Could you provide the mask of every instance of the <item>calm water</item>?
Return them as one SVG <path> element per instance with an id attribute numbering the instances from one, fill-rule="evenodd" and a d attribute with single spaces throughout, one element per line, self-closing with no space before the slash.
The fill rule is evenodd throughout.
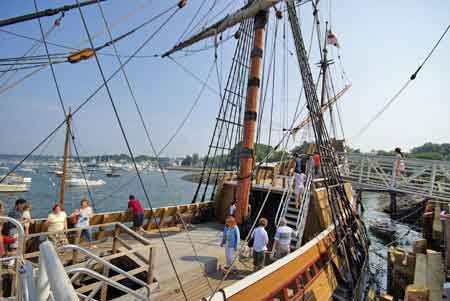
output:
<path id="1" fill-rule="evenodd" d="M 102 179 L 107 183 L 105 185 L 97 187 L 90 187 L 92 198 L 90 198 L 86 187 L 67 187 L 65 197 L 65 211 L 69 213 L 78 208 L 80 201 L 83 197 L 88 197 L 95 206 L 97 212 L 122 210 L 126 209 L 129 194 L 134 194 L 142 203 L 144 207 L 149 207 L 144 196 L 144 194 L 135 173 L 133 172 L 122 171 L 120 177 L 108 178 L 104 172 L 99 171 L 91 173 L 89 178 L 93 180 Z M 60 179 L 54 175 L 47 172 L 47 167 L 37 169 L 35 173 L 17 172 L 17 174 L 32 177 L 32 183 L 29 191 L 25 193 L 20 193 L 8 194 L 0 193 L 0 198 L 10 209 L 14 202 L 17 198 L 22 197 L 31 202 L 33 207 L 32 212 L 33 217 L 46 217 L 54 203 L 59 197 L 59 185 Z M 182 180 L 181 177 L 186 173 L 175 171 L 169 171 L 165 173 L 170 187 L 166 187 L 160 172 L 156 171 L 150 171 L 142 174 L 142 178 L 152 203 L 154 207 L 186 203 L 190 203 L 196 188 L 196 184 Z"/>
<path id="2" fill-rule="evenodd" d="M 389 203 L 389 194 L 371 193 L 363 193 L 363 197 L 362 201 L 364 206 L 365 211 L 363 215 L 363 218 L 366 224 L 371 243 L 370 250 L 370 265 L 372 273 L 375 275 L 379 285 L 382 290 L 385 290 L 386 286 L 387 260 L 386 262 L 389 246 L 386 245 L 393 242 L 381 239 L 371 233 L 368 228 L 369 224 L 375 220 L 380 220 L 392 223 L 395 228 L 396 232 L 395 236 L 393 240 L 396 246 L 409 250 L 411 249 L 412 243 L 416 239 L 421 238 L 421 234 L 413 230 L 409 225 L 399 222 L 391 221 L 389 215 L 383 212 L 382 213 L 382 208 Z"/>
<path id="3" fill-rule="evenodd" d="M 134 172 L 121 171 L 121 177 L 111 178 L 106 177 L 104 172 L 92 172 L 89 179 L 102 179 L 107 182 L 103 186 L 91 188 L 92 198 L 97 212 L 123 210 L 127 208 L 127 199 L 129 194 L 135 194 L 142 202 L 144 207 L 148 207 L 137 178 Z M 17 194 L 0 194 L 0 199 L 6 203 L 8 208 L 12 207 L 16 198 L 23 197 L 33 204 L 32 217 L 46 217 L 54 203 L 58 199 L 59 191 L 59 178 L 47 172 L 47 167 L 42 167 L 34 173 L 17 172 L 18 174 L 32 177 L 32 184 L 29 192 Z M 181 179 L 185 172 L 169 171 L 166 174 L 170 187 L 166 186 L 160 173 L 156 171 L 141 174 L 154 207 L 158 207 L 177 204 L 189 203 L 196 188 L 196 184 L 185 181 Z M 386 284 L 386 273 L 387 265 L 386 261 L 389 241 L 385 241 L 373 235 L 368 228 L 371 241 L 371 270 L 376 275 L 380 286 L 384 288 Z M 382 207 L 389 203 L 388 195 L 371 193 L 363 193 L 363 202 L 365 210 L 363 215 L 366 225 L 375 220 L 390 221 L 388 214 L 382 212 Z M 414 231 L 406 224 L 393 222 L 397 233 L 394 239 L 398 239 L 396 245 L 409 249 L 412 245 L 412 241 L 419 238 L 421 234 Z M 69 187 L 66 192 L 65 204 L 66 212 L 70 213 L 78 207 L 81 198 L 89 196 L 86 189 Z"/>

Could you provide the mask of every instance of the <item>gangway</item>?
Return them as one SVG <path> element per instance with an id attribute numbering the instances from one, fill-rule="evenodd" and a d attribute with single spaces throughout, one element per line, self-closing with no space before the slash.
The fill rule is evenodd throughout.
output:
<path id="1" fill-rule="evenodd" d="M 383 156 L 367 154 L 346 153 L 340 155 L 342 159 L 342 163 L 341 168 L 344 179 L 351 182 L 353 187 L 357 189 L 366 190 L 384 191 L 394 193 L 402 193 L 411 194 L 437 200 L 450 202 L 450 161 L 428 160 L 403 158 L 404 169 L 398 173 L 394 172 L 394 164 L 399 158 L 391 156 Z"/>

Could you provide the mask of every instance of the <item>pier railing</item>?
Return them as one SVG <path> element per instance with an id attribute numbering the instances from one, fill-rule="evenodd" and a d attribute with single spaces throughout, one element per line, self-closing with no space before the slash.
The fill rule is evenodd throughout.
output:
<path id="1" fill-rule="evenodd" d="M 370 189 L 389 190 L 389 191 L 405 193 L 446 201 L 450 201 L 450 161 L 412 159 L 406 158 L 402 159 L 404 166 L 403 170 L 397 173 L 394 169 L 394 165 L 399 158 L 388 156 L 381 156 L 362 154 L 345 154 L 343 161 L 342 170 L 345 179 L 350 181 L 354 187 Z"/>

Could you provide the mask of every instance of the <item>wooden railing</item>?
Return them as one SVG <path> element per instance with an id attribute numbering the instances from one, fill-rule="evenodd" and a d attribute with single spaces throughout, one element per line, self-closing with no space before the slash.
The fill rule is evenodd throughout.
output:
<path id="1" fill-rule="evenodd" d="M 214 202 L 206 202 L 202 203 L 189 204 L 156 208 L 153 210 L 145 210 L 144 215 L 144 229 L 150 231 L 157 228 L 164 228 L 173 227 L 181 224 L 181 217 L 186 224 L 196 223 L 196 219 L 202 219 L 207 215 L 209 211 L 213 212 L 215 204 Z M 115 212 L 95 213 L 90 219 L 90 223 L 93 239 L 97 241 L 112 237 L 117 236 L 117 232 L 116 223 L 124 224 L 131 223 L 133 219 L 132 213 L 126 211 L 119 211 Z M 47 231 L 46 219 L 36 219 L 35 224 L 31 225 L 30 234 L 26 237 L 25 250 L 25 258 L 29 259 L 39 256 L 39 243 L 43 240 L 51 233 Z M 68 229 L 67 234 L 69 242 L 75 244 L 83 243 L 83 239 L 81 236 L 81 229 L 72 227 Z"/>

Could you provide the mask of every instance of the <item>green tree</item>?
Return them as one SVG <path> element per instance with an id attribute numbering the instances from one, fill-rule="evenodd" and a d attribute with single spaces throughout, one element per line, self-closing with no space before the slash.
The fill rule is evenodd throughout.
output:
<path id="1" fill-rule="evenodd" d="M 186 157 L 182 160 L 181 165 L 184 166 L 191 166 L 192 164 L 192 157 L 190 155 L 186 155 Z"/>
<path id="2" fill-rule="evenodd" d="M 192 156 L 192 164 L 193 166 L 197 166 L 200 162 L 199 154 L 198 153 L 194 153 Z"/>

